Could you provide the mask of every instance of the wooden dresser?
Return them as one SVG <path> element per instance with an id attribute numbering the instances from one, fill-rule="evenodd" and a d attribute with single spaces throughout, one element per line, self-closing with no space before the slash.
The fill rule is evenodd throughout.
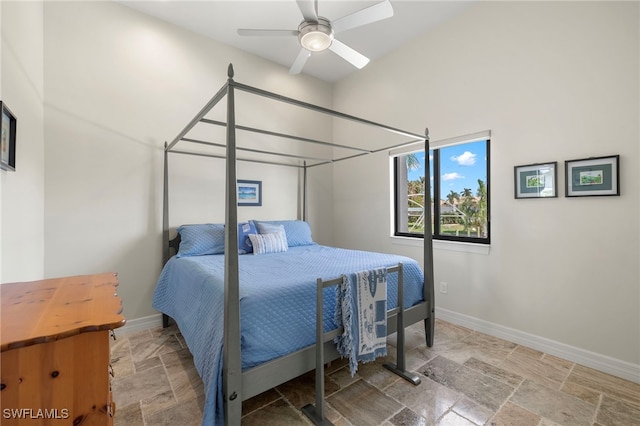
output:
<path id="1" fill-rule="evenodd" d="M 117 274 L 105 273 L 28 282 L 0 284 L 0 339 L 1 343 L 0 362 L 0 423 L 4 426 L 21 425 L 112 425 L 115 407 L 112 401 L 110 386 L 110 362 L 109 341 L 112 330 L 125 324 L 121 300 L 116 294 Z"/>

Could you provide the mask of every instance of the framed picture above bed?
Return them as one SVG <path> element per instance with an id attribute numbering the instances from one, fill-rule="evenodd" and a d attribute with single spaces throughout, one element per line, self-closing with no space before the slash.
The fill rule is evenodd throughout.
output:
<path id="1" fill-rule="evenodd" d="M 595 196 L 620 196 L 619 177 L 619 155 L 603 157 L 595 157 L 584 159 L 565 161 L 565 173 L 566 197 Z"/>
<path id="2" fill-rule="evenodd" d="M 0 101 L 1 117 L 0 153 L 0 167 L 2 170 L 15 171 L 16 161 L 16 137 L 17 121 L 15 117 L 7 107 L 4 102 Z"/>
<path id="3" fill-rule="evenodd" d="M 514 176 L 515 198 L 550 198 L 557 197 L 557 162 L 550 162 L 546 163 L 541 163 L 519 166 L 515 166 L 514 171 Z"/>
<path id="4" fill-rule="evenodd" d="M 262 181 L 246 180 L 237 180 L 237 192 L 238 206 L 262 206 Z"/>

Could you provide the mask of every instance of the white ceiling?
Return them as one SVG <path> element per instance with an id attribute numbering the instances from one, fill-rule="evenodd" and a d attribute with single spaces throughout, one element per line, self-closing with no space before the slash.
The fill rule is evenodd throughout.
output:
<path id="1" fill-rule="evenodd" d="M 295 0 L 226 1 L 216 0 L 157 0 L 153 1 L 117 0 L 131 8 L 264 58 L 289 68 L 300 50 L 297 37 L 256 37 L 238 36 L 237 28 L 256 29 L 285 29 L 296 30 L 303 19 Z M 475 0 L 467 1 L 449 0 L 443 1 L 421 0 L 391 0 L 395 15 L 385 20 L 339 33 L 336 38 L 372 60 L 382 56 L 435 27 L 443 21 L 469 7 Z M 358 70 L 330 50 L 312 54 L 303 69 L 304 73 L 329 82 L 335 82 Z M 318 15 L 333 20 L 375 4 L 379 1 L 343 0 L 318 0 Z"/>

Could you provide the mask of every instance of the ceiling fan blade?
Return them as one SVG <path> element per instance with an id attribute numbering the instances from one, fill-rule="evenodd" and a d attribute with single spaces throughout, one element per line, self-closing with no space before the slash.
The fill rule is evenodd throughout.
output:
<path id="1" fill-rule="evenodd" d="M 310 56 L 311 52 L 303 48 L 302 48 L 298 54 L 294 62 L 289 71 L 289 74 L 299 74 L 302 70 L 306 62 Z"/>
<path id="2" fill-rule="evenodd" d="M 303 16 L 305 21 L 318 21 L 317 8 L 317 0 L 296 0 L 298 6 Z"/>
<path id="3" fill-rule="evenodd" d="M 336 33 L 368 24 L 392 17 L 394 13 L 390 0 L 385 0 L 381 2 L 343 17 L 331 22 L 332 27 Z"/>
<path id="4" fill-rule="evenodd" d="M 329 49 L 343 58 L 359 69 L 360 69 L 367 65 L 369 61 L 369 59 L 363 55 L 341 42 L 335 39 L 334 39 Z"/>
<path id="5" fill-rule="evenodd" d="M 242 36 L 298 36 L 299 30 L 288 30 L 266 29 L 238 29 L 237 33 Z"/>

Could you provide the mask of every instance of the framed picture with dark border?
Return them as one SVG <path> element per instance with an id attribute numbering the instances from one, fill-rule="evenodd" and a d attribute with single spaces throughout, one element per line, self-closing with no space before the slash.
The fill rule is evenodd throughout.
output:
<path id="1" fill-rule="evenodd" d="M 549 162 L 545 163 L 540 163 L 518 166 L 514 166 L 514 194 L 516 199 L 525 198 L 550 198 L 557 197 L 557 162 Z"/>
<path id="2" fill-rule="evenodd" d="M 619 175 L 619 155 L 598 157 L 575 160 L 571 160 L 565 161 L 565 197 L 593 196 L 620 196 Z"/>
<path id="3" fill-rule="evenodd" d="M 0 168 L 3 170 L 15 171 L 16 163 L 16 137 L 17 121 L 15 117 L 7 107 L 4 102 L 0 101 L 1 117 L 0 151 Z"/>
<path id="4" fill-rule="evenodd" d="M 237 180 L 237 192 L 238 206 L 262 206 L 262 181 L 246 180 Z"/>

